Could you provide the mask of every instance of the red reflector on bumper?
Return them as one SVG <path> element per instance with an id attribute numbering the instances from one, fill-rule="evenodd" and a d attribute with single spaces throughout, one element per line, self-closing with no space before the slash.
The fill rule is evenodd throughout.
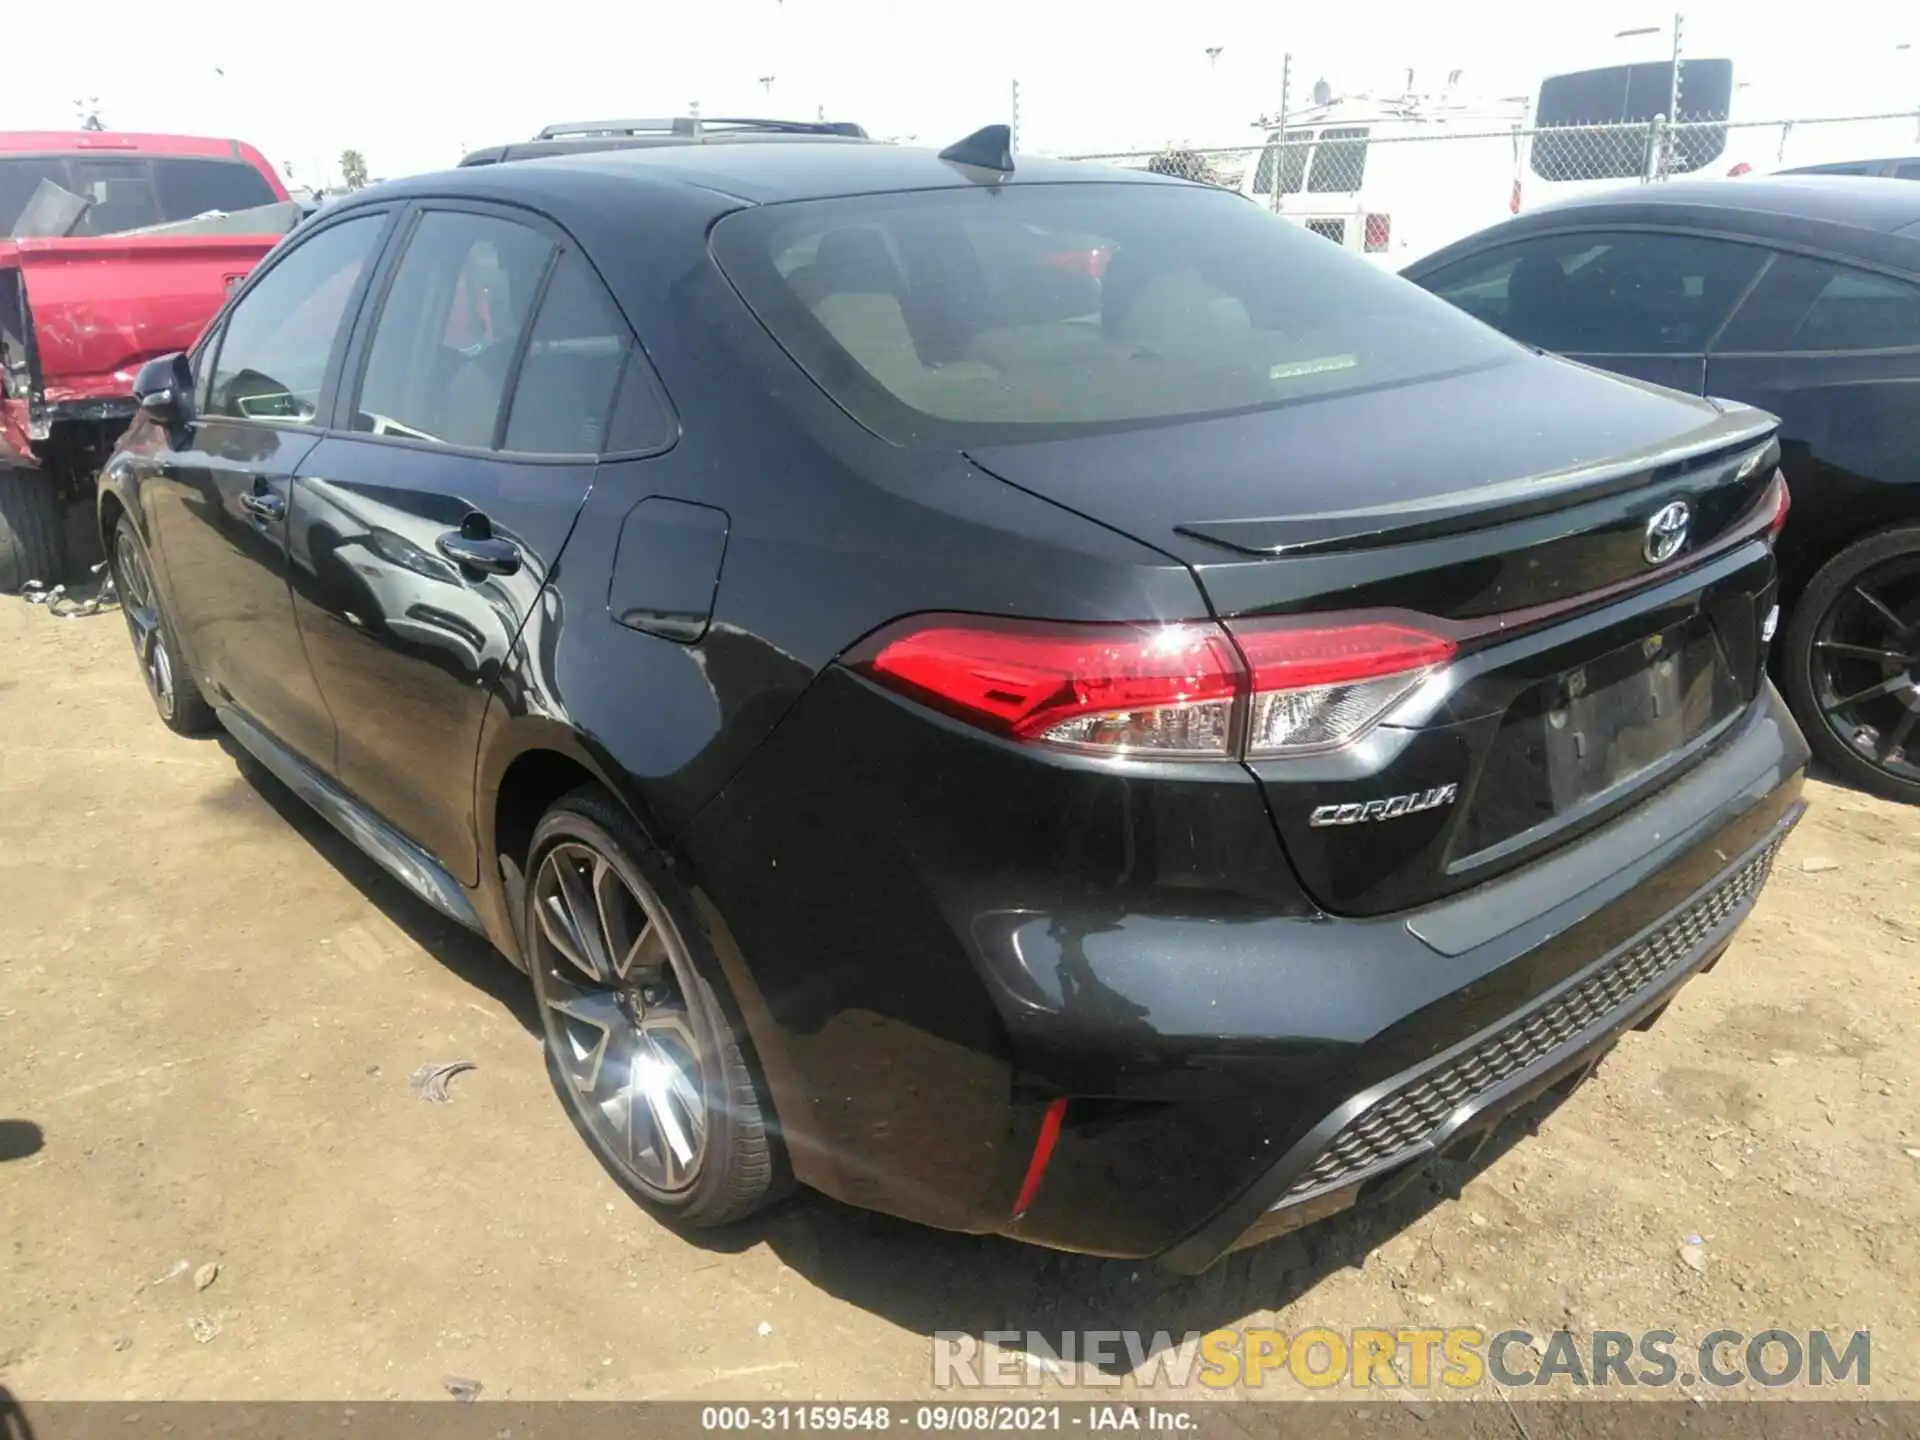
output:
<path id="1" fill-rule="evenodd" d="M 1025 1215 L 1036 1195 L 1058 1139 L 1068 1102 L 1065 1096 L 1050 1102 L 1043 1118 L 1030 1163 L 1017 1197 L 1013 1211 L 1013 1219 Z"/>

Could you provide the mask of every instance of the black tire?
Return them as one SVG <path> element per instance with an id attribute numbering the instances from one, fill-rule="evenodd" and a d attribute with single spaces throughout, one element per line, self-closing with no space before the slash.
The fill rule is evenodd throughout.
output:
<path id="1" fill-rule="evenodd" d="M 19 594 L 29 581 L 40 581 L 50 586 L 64 580 L 67 561 L 56 490 L 51 478 L 39 471 L 0 465 L 0 594 Z"/>
<path id="2" fill-rule="evenodd" d="M 1902 674 L 1920 679 L 1920 525 L 1878 532 L 1843 549 L 1817 572 L 1796 601 L 1784 637 L 1781 659 L 1788 702 L 1817 758 L 1848 783 L 1893 800 L 1920 804 L 1920 689 L 1901 682 Z M 1880 578 L 1909 570 L 1914 573 L 1887 593 L 1866 617 L 1885 633 L 1864 638 L 1886 648 L 1886 660 L 1845 655 L 1855 668 L 1842 684 L 1834 684 L 1833 654 L 1848 648 L 1848 607 L 1857 610 L 1866 599 L 1856 585 L 1880 586 Z M 1857 710 L 1833 708 L 1839 696 L 1880 685 L 1896 688 L 1876 698 L 1875 725 L 1861 726 Z M 1866 753 L 1873 741 L 1880 754 Z"/>
<path id="3" fill-rule="evenodd" d="M 130 520 L 123 515 L 115 528 L 111 564 L 121 608 L 142 675 L 161 721 L 176 733 L 186 736 L 205 734 L 217 727 L 216 715 L 182 661 L 182 651 L 161 600 L 145 548 Z"/>
<path id="4" fill-rule="evenodd" d="M 656 1215 L 675 1225 L 707 1229 L 743 1219 L 779 1197 L 789 1178 L 743 1028 L 709 943 L 679 882 L 633 821 L 604 792 L 589 786 L 566 796 L 550 809 L 535 830 L 527 861 L 523 921 L 526 955 L 540 1012 L 549 1077 L 577 1131 L 615 1182 Z M 561 934 L 594 943 L 569 925 L 564 870 L 590 889 L 603 957 L 626 951 L 633 969 L 595 979 L 551 937 Z M 608 920 L 601 898 L 616 881 L 637 908 Z M 683 1096 L 696 1072 L 704 1125 L 696 1134 Z M 677 1135 L 701 1146 L 691 1161 L 680 1160 L 670 1140 Z M 674 1077 L 654 1094 L 640 1077 L 664 1073 Z M 663 1047 L 649 1049 L 651 1034 L 671 1037 Z M 623 1037 L 606 1030 L 600 1021 L 627 1028 Z M 643 1089 L 660 1102 L 639 1105 Z M 675 1181 L 675 1161 L 691 1172 Z M 543 903 L 552 923 L 542 923 Z"/>

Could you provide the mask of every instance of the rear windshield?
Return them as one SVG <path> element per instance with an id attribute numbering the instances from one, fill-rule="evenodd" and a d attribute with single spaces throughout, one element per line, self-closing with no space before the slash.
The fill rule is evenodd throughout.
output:
<path id="1" fill-rule="evenodd" d="M 1084 433 L 1271 407 L 1306 399 L 1424 379 L 1519 355 L 1512 343 L 1419 288 L 1381 272 L 1236 195 L 1200 187 L 1114 183 L 985 187 L 769 205 L 728 215 L 712 233 L 716 260 L 774 336 L 829 395 L 869 429 L 898 443 L 978 444 Z"/>
<path id="2" fill-rule="evenodd" d="M 1671 173 L 1700 170 L 1723 154 L 1733 83 L 1733 63 L 1725 59 L 1683 60 L 1676 108 L 1671 61 L 1615 66 L 1551 76 L 1541 84 L 1534 122 L 1541 132 L 1573 128 L 1575 133 L 1536 133 L 1532 145 L 1532 170 L 1542 178 L 1553 181 L 1637 178 L 1650 172 L 1649 133 L 1646 129 L 1580 130 L 1576 127 L 1646 127 L 1657 115 L 1686 122 L 1674 135 Z"/>
<path id="3" fill-rule="evenodd" d="M 86 155 L 0 156 L 0 237 L 11 233 L 43 180 L 84 201 L 85 208 L 68 233 L 75 235 L 105 235 L 194 218 L 212 211 L 236 211 L 275 203 L 276 197 L 264 177 L 248 163 L 207 158 Z"/>

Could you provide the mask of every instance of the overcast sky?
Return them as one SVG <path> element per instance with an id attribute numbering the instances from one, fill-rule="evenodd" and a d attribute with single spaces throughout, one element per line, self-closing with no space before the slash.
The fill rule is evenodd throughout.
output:
<path id="1" fill-rule="evenodd" d="M 98 0 L 80 10 L 22 0 L 0 26 L 8 62 L 0 127 L 73 128 L 77 102 L 95 97 L 108 127 L 232 135 L 256 143 L 299 184 L 333 179 L 342 148 L 359 148 L 376 178 L 449 166 L 468 148 L 526 136 L 556 119 L 681 114 L 696 100 L 704 113 L 855 119 L 876 135 L 940 144 L 1008 115 L 1012 81 L 1020 80 L 1022 149 L 1058 153 L 1194 143 L 1250 143 L 1254 116 L 1278 106 L 1282 54 L 1293 53 L 1295 98 L 1324 76 L 1337 91 L 1398 90 L 1412 67 L 1418 88 L 1438 87 L 1454 68 L 1480 96 L 1530 93 L 1542 72 L 1625 60 L 1618 30 L 1671 24 L 1671 0 L 1490 0 L 1480 5 L 1384 0 L 1170 0 L 1089 4 L 1037 0 L 713 0 L 668 4 L 581 0 L 545 5 L 419 4 L 404 0 L 333 0 L 322 6 L 216 5 L 190 13 L 146 0 Z M 1684 4 L 1689 53 L 1733 55 L 1743 74 L 1769 74 L 1768 115 L 1920 108 L 1920 51 L 1895 46 L 1920 40 L 1920 5 L 1828 0 L 1813 9 L 1722 0 Z"/>

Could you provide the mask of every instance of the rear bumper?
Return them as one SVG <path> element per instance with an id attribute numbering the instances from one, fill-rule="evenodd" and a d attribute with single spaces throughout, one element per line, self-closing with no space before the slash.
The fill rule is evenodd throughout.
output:
<path id="1" fill-rule="evenodd" d="M 1501 1022 L 1455 1045 L 1436 1058 L 1367 1088 L 1320 1121 L 1243 1195 L 1161 1257 L 1170 1268 L 1192 1274 L 1230 1252 L 1349 1208 L 1366 1194 L 1471 1136 L 1480 1134 L 1543 1093 L 1587 1073 L 1628 1028 L 1648 1023 L 1690 976 L 1715 963 L 1757 898 L 1781 844 L 1806 807 L 1796 800 L 1760 841 L 1725 867 L 1706 888 L 1627 945 L 1611 952 Z"/>
<path id="2" fill-rule="evenodd" d="M 1124 1101 L 1074 1099 L 1035 1204 L 1004 1233 L 1065 1248 L 1157 1255 L 1174 1270 L 1198 1272 L 1228 1251 L 1335 1213 L 1596 1062 L 1624 1032 L 1659 1009 L 1686 979 L 1716 960 L 1758 896 L 1779 846 L 1805 809 L 1799 797 L 1808 750 L 1770 685 L 1716 752 L 1639 807 L 1554 856 L 1451 900 L 1400 916 L 1291 925 L 1233 973 L 1218 963 L 1220 925 L 1193 926 L 1190 955 L 1212 1001 L 1215 1037 L 1151 1043 L 1137 1031 L 1112 1031 L 1105 1046 L 1077 1033 L 1070 1049 L 1122 1057 L 1103 1091 L 1076 1091 L 1075 1064 L 1040 1055 L 1059 1037 L 1016 1020 L 1032 1064 L 1059 1076 L 1067 1093 L 1122 1094 Z M 1117 977 L 1125 968 L 1111 957 L 1095 971 Z"/>

